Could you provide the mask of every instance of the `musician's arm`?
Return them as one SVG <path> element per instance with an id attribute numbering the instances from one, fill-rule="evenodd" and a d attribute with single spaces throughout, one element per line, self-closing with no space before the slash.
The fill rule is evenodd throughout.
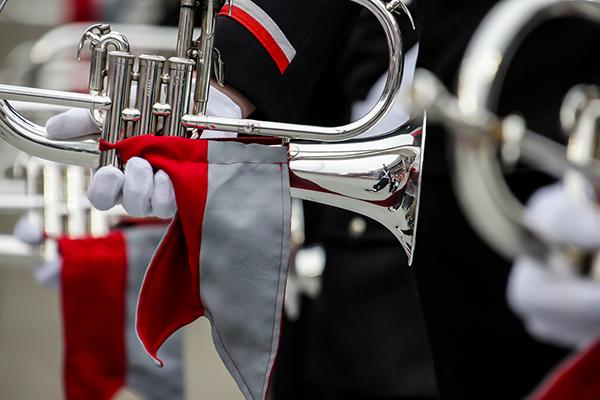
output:
<path id="1" fill-rule="evenodd" d="M 231 16 L 226 7 L 218 18 L 216 44 L 225 63 L 225 82 L 244 96 L 255 108 L 253 117 L 297 123 L 298 114 L 315 83 L 350 32 L 361 7 L 347 0 L 235 0 Z"/>

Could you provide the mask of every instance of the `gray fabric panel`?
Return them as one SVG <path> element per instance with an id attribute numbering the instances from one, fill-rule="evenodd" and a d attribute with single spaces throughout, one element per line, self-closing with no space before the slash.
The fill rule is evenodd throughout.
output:
<path id="1" fill-rule="evenodd" d="M 272 147 L 256 144 L 245 144 L 234 142 L 227 142 L 211 141 L 209 145 L 208 160 L 210 164 L 217 164 L 221 163 L 228 164 L 232 162 L 241 163 L 241 162 L 271 163 L 283 163 L 287 162 L 287 150 L 282 147 Z"/>
<path id="2" fill-rule="evenodd" d="M 164 363 L 164 368 L 158 368 L 145 352 L 137 337 L 135 327 L 135 315 L 139 293 L 146 270 L 155 251 L 165 232 L 165 227 L 150 227 L 146 226 L 127 229 L 124 231 L 127 245 L 128 271 L 126 338 L 127 362 L 126 376 L 127 386 L 135 391 L 146 400 L 182 400 L 184 396 L 184 379 L 182 347 L 183 343 L 181 331 L 174 334 L 163 346 L 159 354 Z"/>
<path id="3" fill-rule="evenodd" d="M 263 146 L 246 146 L 235 143 L 211 143 L 209 149 L 208 196 L 203 225 L 200 261 L 200 291 L 206 314 L 213 326 L 213 338 L 218 352 L 246 398 L 260 400 L 265 398 L 270 374 L 277 351 L 281 316 L 289 257 L 291 204 L 288 168 L 286 164 L 227 164 L 230 160 L 241 159 L 259 162 L 263 159 L 278 162 L 287 158 L 285 150 Z M 222 160 L 226 164 L 215 164 L 216 160 Z"/>

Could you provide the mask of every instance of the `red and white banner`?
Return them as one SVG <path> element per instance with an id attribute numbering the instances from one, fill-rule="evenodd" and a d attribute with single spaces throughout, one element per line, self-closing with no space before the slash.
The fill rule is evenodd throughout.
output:
<path id="1" fill-rule="evenodd" d="M 277 352 L 289 257 L 291 201 L 286 147 L 239 143 L 242 139 L 236 141 L 200 140 L 146 135 L 127 139 L 114 145 L 101 143 L 101 150 L 117 149 L 124 163 L 132 157 L 143 157 L 156 169 L 164 170 L 170 177 L 174 185 L 178 211 L 159 247 L 147 272 L 138 303 L 137 322 L 138 333 L 149 355 L 162 365 L 156 353 L 165 340 L 178 329 L 205 315 L 212 323 L 214 343 L 221 358 L 247 399 L 266 399 L 270 375 Z"/>
<path id="2" fill-rule="evenodd" d="M 135 314 L 137 298 L 147 266 L 164 232 L 162 227 L 130 228 L 101 238 L 70 239 L 64 238 L 58 242 L 62 261 L 60 272 L 60 286 L 63 324 L 64 348 L 64 386 L 66 399 L 111 399 L 122 387 L 127 387 L 141 395 L 145 400 L 184 399 L 182 347 L 181 335 L 174 335 L 162 349 L 162 357 L 169 360 L 166 369 L 159 369 L 149 360 L 137 338 L 135 330 Z"/>

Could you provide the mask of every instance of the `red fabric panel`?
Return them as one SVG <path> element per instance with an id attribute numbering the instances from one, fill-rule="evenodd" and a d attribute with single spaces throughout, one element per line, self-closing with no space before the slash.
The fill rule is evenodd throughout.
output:
<path id="1" fill-rule="evenodd" d="M 125 327 L 125 298 L 127 267 L 125 244 L 123 236 L 118 232 L 102 238 L 72 240 L 64 238 L 59 241 L 59 247 L 63 262 L 61 273 L 61 298 L 63 318 L 63 332 L 65 348 L 64 359 L 64 372 L 65 394 L 67 399 L 88 399 L 99 400 L 110 399 L 125 383 L 126 355 L 124 331 Z"/>
<path id="2" fill-rule="evenodd" d="M 249 14 L 234 5 L 233 10 L 230 16 L 230 6 L 226 4 L 218 15 L 231 17 L 250 31 L 261 44 L 269 54 L 282 74 L 286 71 L 289 65 L 289 61 L 286 55 L 268 30 L 261 25 L 262 24 Z"/>
<path id="3" fill-rule="evenodd" d="M 145 135 L 127 139 L 113 145 L 104 142 L 100 143 L 100 150 L 117 149 L 124 163 L 134 156 L 143 157 L 156 169 L 162 169 L 169 175 L 173 183 L 177 201 L 178 211 L 167 233 L 157 251 L 148 270 L 141 290 L 137 313 L 137 326 L 138 334 L 147 352 L 157 363 L 162 364 L 157 355 L 160 346 L 177 330 L 204 315 L 204 310 L 199 291 L 199 260 L 202 229 L 208 186 L 208 141 L 171 137 L 162 137 Z"/>
<path id="4" fill-rule="evenodd" d="M 563 364 L 559 368 L 532 398 L 536 400 L 564 400 L 568 399 L 587 400 L 595 400 L 600 399 L 600 339 L 584 352 L 577 355 Z"/>
<path id="5" fill-rule="evenodd" d="M 72 12 L 71 20 L 74 22 L 82 22 L 93 21 L 97 20 L 99 16 L 98 7 L 97 1 L 93 0 L 69 0 L 69 2 Z"/>

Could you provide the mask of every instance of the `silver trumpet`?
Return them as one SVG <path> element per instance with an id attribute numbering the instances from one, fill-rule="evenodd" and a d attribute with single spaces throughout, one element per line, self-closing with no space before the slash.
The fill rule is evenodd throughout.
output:
<path id="1" fill-rule="evenodd" d="M 3 196 L 0 205 L 0 213 L 7 213 L 18 211 L 24 212 L 23 217 L 30 218 L 35 225 L 43 226 L 44 233 L 50 238 L 59 238 L 65 235 L 72 237 L 83 237 L 88 235 L 99 236 L 108 234 L 111 224 L 118 221 L 118 217 L 125 214 L 121 206 L 106 212 L 95 210 L 86 198 L 85 193 L 87 183 L 91 177 L 90 171 L 78 166 L 66 165 L 35 158 L 21 153 L 14 166 L 15 176 L 24 179 L 26 188 L 26 195 Z M 26 255 L 36 258 L 43 257 L 48 261 L 55 259 L 57 250 L 57 242 L 52 241 L 44 241 L 43 246 L 26 247 Z M 5 238 L 4 244 L 0 239 L 0 255 L 13 254 L 8 244 L 15 241 Z"/>
<path id="2" fill-rule="evenodd" d="M 456 97 L 447 92 L 440 82 L 428 71 L 417 71 L 413 92 L 413 106 L 418 109 L 427 109 L 429 117 L 445 124 L 454 135 L 454 184 L 458 198 L 467 217 L 480 236 L 501 255 L 509 259 L 524 251 L 530 238 L 522 224 L 523 207 L 510 190 L 505 180 L 498 154 L 511 164 L 519 159 L 557 178 L 564 179 L 568 189 L 582 196 L 584 184 L 598 188 L 600 183 L 600 164 L 598 158 L 600 103 L 597 89 L 581 86 L 573 88 L 565 98 L 561 112 L 561 120 L 565 131 L 569 136 L 569 143 L 566 147 L 528 130 L 520 117 L 512 115 L 502 119 L 494 115 L 505 71 L 518 47 L 533 28 L 545 20 L 556 17 L 576 16 L 600 23 L 600 0 L 507 0 L 497 5 L 482 22 L 469 45 L 461 66 Z"/>
<path id="3" fill-rule="evenodd" d="M 274 136 L 288 142 L 293 196 L 351 210 L 376 219 L 393 232 L 411 259 L 417 216 L 425 118 L 416 119 L 383 137 L 370 140 L 350 140 L 367 131 L 383 118 L 394 102 L 402 81 L 403 59 L 401 34 L 393 12 L 408 12 L 400 0 L 352 0 L 374 14 L 386 33 L 389 49 L 388 76 L 380 99 L 364 117 L 347 125 L 336 127 L 323 127 L 241 119 L 218 118 L 205 115 L 211 79 L 222 82 L 223 66 L 214 45 L 216 17 L 226 0 L 181 0 L 180 17 L 175 54 L 170 58 L 153 55 L 132 55 L 127 37 L 113 30 L 106 24 L 93 25 L 85 32 L 80 44 L 80 55 L 88 45 L 92 53 L 88 94 L 0 85 L 0 136 L 8 143 L 29 154 L 53 161 L 90 167 L 121 164 L 115 152 L 99 153 L 96 140 L 70 141 L 51 140 L 46 137 L 44 128 L 27 120 L 10 105 L 10 100 L 89 109 L 102 130 L 101 139 L 112 142 L 128 137 L 156 131 L 156 127 L 162 126 L 164 135 L 189 137 L 193 130 L 217 130 L 244 134 Z M 200 36 L 193 41 L 196 9 L 201 11 Z M 133 82 L 137 83 L 136 96 L 131 96 Z M 0 3 L 0 10 L 6 4 L 5 0 Z"/>

